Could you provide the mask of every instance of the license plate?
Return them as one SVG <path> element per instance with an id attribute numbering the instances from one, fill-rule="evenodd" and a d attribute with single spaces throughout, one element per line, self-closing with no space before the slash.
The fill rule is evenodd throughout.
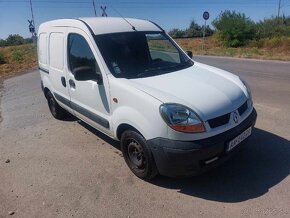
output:
<path id="1" fill-rule="evenodd" d="M 230 151 L 238 145 L 248 137 L 251 135 L 252 127 L 249 127 L 249 128 L 239 135 L 233 139 L 229 142 L 226 150 L 228 152 Z"/>

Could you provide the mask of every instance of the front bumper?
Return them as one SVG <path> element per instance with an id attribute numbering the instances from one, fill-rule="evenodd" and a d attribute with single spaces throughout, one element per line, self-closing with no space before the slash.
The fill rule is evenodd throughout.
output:
<path id="1" fill-rule="evenodd" d="M 254 127 L 257 117 L 256 109 L 255 111 L 254 107 L 252 113 L 241 123 L 237 126 L 225 132 L 209 138 L 193 141 L 176 141 L 163 138 L 156 138 L 147 141 L 152 151 L 158 171 L 162 175 L 171 177 L 182 176 L 189 176 L 198 174 L 208 170 L 216 166 L 224 161 L 234 153 L 238 151 L 242 146 L 243 142 L 231 151 L 226 153 L 226 147 L 227 143 L 251 126 Z"/>

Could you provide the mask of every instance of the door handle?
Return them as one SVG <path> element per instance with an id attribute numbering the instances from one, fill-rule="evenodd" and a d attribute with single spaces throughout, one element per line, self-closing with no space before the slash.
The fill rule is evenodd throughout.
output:
<path id="1" fill-rule="evenodd" d="M 66 87 L 66 81 L 65 77 L 61 77 L 61 82 L 64 87 Z"/>
<path id="2" fill-rule="evenodd" d="M 74 81 L 71 79 L 70 78 L 69 83 L 70 87 L 74 89 L 75 89 L 76 86 Z"/>

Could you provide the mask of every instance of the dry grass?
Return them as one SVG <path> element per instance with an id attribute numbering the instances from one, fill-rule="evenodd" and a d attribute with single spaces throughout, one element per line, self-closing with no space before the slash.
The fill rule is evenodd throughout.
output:
<path id="1" fill-rule="evenodd" d="M 1 47 L 0 50 L 0 79 L 3 79 L 8 77 L 28 70 L 37 66 L 37 58 L 36 45 L 31 44 L 28 44 L 24 45 L 17 46 Z"/>
<path id="2" fill-rule="evenodd" d="M 203 41 L 201 38 L 185 39 L 176 39 L 177 43 L 185 50 L 190 50 L 196 55 L 207 55 L 224 56 L 244 58 L 266 59 L 271 60 L 277 60 L 290 61 L 290 37 L 279 37 L 270 39 L 266 39 L 259 41 L 254 41 L 250 42 L 248 46 L 237 48 L 227 48 L 220 46 L 218 42 L 214 36 L 206 39 L 204 47 L 203 49 Z"/>

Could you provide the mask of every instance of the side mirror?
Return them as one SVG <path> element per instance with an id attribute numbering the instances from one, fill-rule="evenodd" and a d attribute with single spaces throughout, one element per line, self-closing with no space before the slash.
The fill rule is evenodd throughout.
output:
<path id="1" fill-rule="evenodd" d="M 95 72 L 95 71 L 92 67 L 86 66 L 82 66 L 84 67 L 79 67 L 74 69 L 72 73 L 77 81 L 83 81 L 92 80 L 96 81 L 99 85 L 103 84 L 103 82 L 102 77 L 100 72 Z"/>
<path id="2" fill-rule="evenodd" d="M 192 51 L 186 51 L 187 55 L 192 59 L 193 55 Z"/>

